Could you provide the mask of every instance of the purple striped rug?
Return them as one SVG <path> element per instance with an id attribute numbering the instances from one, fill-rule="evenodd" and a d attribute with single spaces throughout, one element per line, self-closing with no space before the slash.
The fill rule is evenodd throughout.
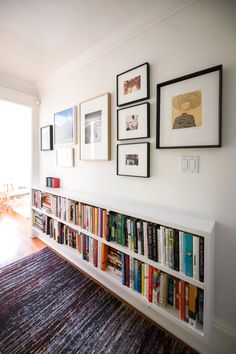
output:
<path id="1" fill-rule="evenodd" d="M 24 259 L 10 265 L 0 270 L 0 354 L 50 353 L 54 354 L 67 353 L 141 353 L 159 353 L 164 354 L 195 353 L 186 346 L 157 327 L 151 322 L 111 294 L 88 277 L 63 260 L 50 249 L 46 248 Z"/>

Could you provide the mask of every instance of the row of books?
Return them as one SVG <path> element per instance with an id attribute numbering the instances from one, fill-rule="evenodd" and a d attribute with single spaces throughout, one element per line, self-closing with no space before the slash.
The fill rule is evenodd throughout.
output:
<path id="1" fill-rule="evenodd" d="M 193 285 L 169 275 L 161 271 L 156 267 L 151 266 L 126 254 L 104 244 L 83 233 L 80 232 L 46 215 L 35 212 L 33 214 L 33 222 L 35 226 L 57 242 L 78 250 L 84 260 L 91 263 L 96 267 L 104 271 L 107 269 L 112 270 L 114 274 L 118 276 L 123 285 L 129 287 L 143 296 L 150 302 L 156 305 L 166 307 L 172 307 L 181 320 L 188 322 L 195 327 L 198 323 L 203 324 L 203 303 L 204 295 L 203 290 Z"/>
<path id="2" fill-rule="evenodd" d="M 65 198 L 46 193 L 41 193 L 41 205 L 44 210 L 66 221 L 79 226 L 84 229 L 92 233 L 109 241 L 115 242 L 127 247 L 134 252 L 144 256 L 162 265 L 181 272 L 186 275 L 204 283 L 204 238 L 153 223 L 141 220 L 118 213 L 110 211 Z M 37 203 L 37 191 L 35 191 L 36 197 L 34 198 Z"/>
<path id="3" fill-rule="evenodd" d="M 57 243 L 66 245 L 74 249 L 77 249 L 81 255 L 83 259 L 91 263 L 96 267 L 102 270 L 106 270 L 107 262 L 108 246 L 107 246 L 83 233 L 81 233 L 74 229 L 46 215 L 35 212 L 33 213 L 38 216 L 33 219 L 40 220 L 39 224 L 34 221 L 34 225 L 51 238 L 54 239 Z"/>
<path id="4" fill-rule="evenodd" d="M 200 281 L 204 283 L 204 238 L 153 223 L 133 218 L 117 213 L 110 212 L 109 217 L 109 227 L 108 240 L 126 246 L 135 253 L 143 255 L 152 260 L 170 268 L 183 273 L 188 276 Z"/>
<path id="5" fill-rule="evenodd" d="M 92 206 L 76 201 L 63 197 L 53 195 L 47 192 L 43 193 L 39 191 L 33 190 L 33 204 L 35 207 L 44 209 L 45 211 L 54 215 L 61 219 L 73 224 L 77 225 L 98 236 L 107 239 L 107 211 L 101 208 Z"/>
<path id="6" fill-rule="evenodd" d="M 203 309 L 204 293 L 202 289 L 200 289 L 193 285 L 173 277 L 151 266 L 117 250 L 109 246 L 108 255 L 108 268 L 120 277 L 122 284 L 136 291 L 146 298 L 150 302 L 159 306 L 166 307 L 170 307 L 174 309 L 181 320 L 188 322 L 191 326 L 196 327 L 198 323 L 203 325 Z"/>

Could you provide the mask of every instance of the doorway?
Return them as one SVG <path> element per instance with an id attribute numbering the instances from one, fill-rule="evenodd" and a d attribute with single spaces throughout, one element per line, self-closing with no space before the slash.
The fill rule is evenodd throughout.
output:
<path id="1" fill-rule="evenodd" d="M 29 218 L 30 214 L 30 193 L 32 161 L 32 109 L 31 107 L 3 100 L 0 100 L 0 194 L 1 212 L 5 209 L 8 211 L 13 211 L 26 218 Z"/>

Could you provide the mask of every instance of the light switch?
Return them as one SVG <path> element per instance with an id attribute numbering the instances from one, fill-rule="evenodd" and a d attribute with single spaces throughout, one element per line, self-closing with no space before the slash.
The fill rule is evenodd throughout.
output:
<path id="1" fill-rule="evenodd" d="M 198 173 L 199 171 L 199 156 L 181 156 L 180 159 L 180 163 L 181 171 L 183 172 L 194 173 Z"/>

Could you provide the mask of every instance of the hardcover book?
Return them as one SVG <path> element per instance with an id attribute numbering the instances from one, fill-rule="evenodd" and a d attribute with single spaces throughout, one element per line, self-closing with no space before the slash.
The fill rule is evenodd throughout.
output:
<path id="1" fill-rule="evenodd" d="M 192 277 L 193 277 L 193 237 L 191 234 L 185 233 L 184 232 L 183 239 L 183 243 L 184 261 L 184 272 L 187 276 Z"/>

